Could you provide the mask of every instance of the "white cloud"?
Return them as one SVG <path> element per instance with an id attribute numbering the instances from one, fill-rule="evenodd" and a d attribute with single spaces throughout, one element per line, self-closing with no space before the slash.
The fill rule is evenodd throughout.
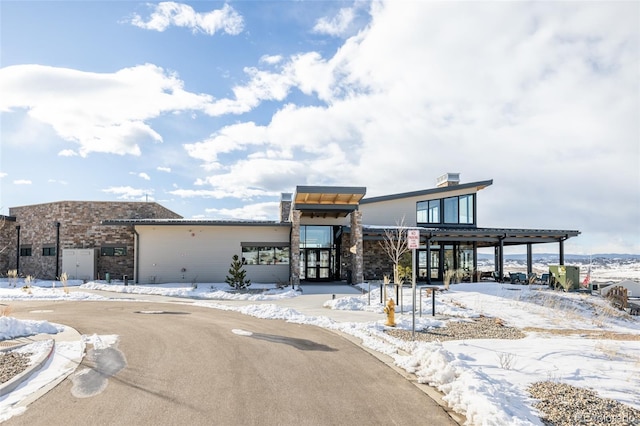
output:
<path id="1" fill-rule="evenodd" d="M 224 209 L 211 208 L 205 209 L 208 217 L 219 219 L 263 220 L 275 220 L 279 214 L 279 202 L 265 202 L 263 203 L 259 203 L 246 205 L 239 208 L 232 209 L 222 208 Z"/>
<path id="2" fill-rule="evenodd" d="M 59 156 L 65 157 L 78 156 L 78 154 L 76 151 L 69 149 L 64 149 L 59 152 L 58 155 Z"/>
<path id="3" fill-rule="evenodd" d="M 321 106 L 284 105 L 263 125 L 243 121 L 220 129 L 207 141 L 186 146 L 188 153 L 216 173 L 197 181 L 226 193 L 237 192 L 237 186 L 265 188 L 273 192 L 290 189 L 293 184 L 365 184 L 370 196 L 434 187 L 435 178 L 445 171 L 462 172 L 463 182 L 494 178 L 495 185 L 480 193 L 480 226 L 541 227 L 582 230 L 584 234 L 600 232 L 637 232 L 638 192 L 629 193 L 629 184 L 639 182 L 640 96 L 628 96 L 640 88 L 637 10 L 632 3 L 491 3 L 383 2 L 372 4 L 370 26 L 345 42 L 333 57 L 324 58 L 317 52 L 300 53 L 278 63 L 280 69 L 268 72 L 250 68 L 248 84 L 234 88 L 236 100 L 220 100 L 214 105 L 222 111 L 247 112 L 266 99 L 284 99 L 294 87 L 325 103 Z M 239 157 L 236 163 L 218 163 L 221 152 Z M 607 205 L 608 219 L 602 222 L 602 205 Z"/>
<path id="4" fill-rule="evenodd" d="M 270 65 L 274 65 L 281 62 L 283 59 L 282 55 L 264 55 L 260 58 L 259 62 L 261 63 L 265 63 Z"/>
<path id="5" fill-rule="evenodd" d="M 242 187 L 234 188 L 230 187 L 212 190 L 202 189 L 195 190 L 191 189 L 177 189 L 167 192 L 181 198 L 208 198 L 219 199 L 232 197 L 245 200 L 257 196 L 261 196 L 265 195 L 265 191 L 257 189 Z M 275 193 L 271 194 L 267 193 L 267 195 L 275 195 Z"/>
<path id="6" fill-rule="evenodd" d="M 32 183 L 32 181 L 27 179 L 19 179 L 13 181 L 13 184 L 18 185 L 31 185 Z"/>
<path id="7" fill-rule="evenodd" d="M 63 180 L 50 179 L 49 178 L 48 183 L 57 183 L 63 185 L 68 185 L 68 182 Z"/>
<path id="8" fill-rule="evenodd" d="M 138 177 L 142 178 L 143 179 L 148 181 L 152 179 L 150 177 L 147 173 L 141 172 L 142 173 L 138 173 Z"/>
<path id="9" fill-rule="evenodd" d="M 8 174 L 3 172 L 0 172 L 0 178 L 4 178 L 4 177 L 8 176 Z"/>
<path id="10" fill-rule="evenodd" d="M 171 26 L 183 27 L 191 29 L 195 33 L 199 32 L 212 35 L 220 31 L 230 35 L 236 35 L 241 33 L 244 27 L 244 21 L 241 15 L 234 9 L 230 5 L 226 4 L 220 9 L 205 13 L 198 13 L 189 5 L 173 2 L 161 2 L 157 4 L 149 4 L 154 9 L 149 19 L 145 21 L 141 16 L 135 14 L 131 20 L 131 24 L 144 29 L 153 30 L 162 32 Z"/>
<path id="11" fill-rule="evenodd" d="M 167 112 L 201 109 L 212 100 L 210 96 L 190 93 L 183 90 L 183 82 L 175 76 L 154 65 L 147 64 L 104 74 L 85 72 L 68 69 L 37 65 L 16 65 L 0 69 L 0 91 L 4 94 L 0 100 L 0 111 L 6 112 L 24 110 L 34 119 L 52 126 L 58 135 L 65 140 L 75 142 L 80 146 L 78 153 L 84 157 L 93 152 L 109 153 L 121 155 L 141 155 L 140 143 L 162 142 L 162 137 L 146 122 Z M 66 149 L 60 152 L 62 156 L 74 155 L 75 151 Z"/>
<path id="12" fill-rule="evenodd" d="M 165 167 L 159 166 L 158 165 L 157 170 L 162 172 L 171 173 L 171 171 L 172 171 L 170 167 Z"/>
<path id="13" fill-rule="evenodd" d="M 325 17 L 319 19 L 313 29 L 314 32 L 322 34 L 326 34 L 334 36 L 340 36 L 344 35 L 353 21 L 355 16 L 354 10 L 351 8 L 341 8 L 336 16 L 330 19 Z"/>
<path id="14" fill-rule="evenodd" d="M 214 102 L 204 111 L 211 116 L 217 116 L 231 113 L 238 114 L 247 112 L 259 105 L 262 101 L 267 100 L 281 101 L 286 98 L 292 85 L 291 76 L 287 73 L 276 73 L 265 71 L 252 67 L 245 67 L 244 72 L 251 78 L 247 85 L 240 85 L 236 86 L 232 89 L 236 99 L 221 99 Z"/>
<path id="15" fill-rule="evenodd" d="M 102 190 L 102 192 L 108 193 L 116 195 L 118 199 L 128 200 L 147 201 L 154 201 L 153 195 L 154 191 L 151 189 L 141 189 L 133 188 L 129 186 L 120 186 L 118 187 L 113 187 L 107 188 Z"/>

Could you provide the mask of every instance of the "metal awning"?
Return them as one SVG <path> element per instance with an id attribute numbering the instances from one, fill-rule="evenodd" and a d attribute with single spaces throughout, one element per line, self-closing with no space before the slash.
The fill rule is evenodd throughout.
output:
<path id="1" fill-rule="evenodd" d="M 573 230 L 554 230 L 530 229 L 486 228 L 419 228 L 421 240 L 425 241 L 428 237 L 433 241 L 438 243 L 459 242 L 477 243 L 477 247 L 493 247 L 501 243 L 506 246 L 512 245 L 516 245 L 544 243 L 563 241 L 569 238 L 578 236 L 581 231 Z M 363 225 L 363 231 L 365 239 L 370 238 L 377 238 L 384 233 L 384 229 L 377 227 L 369 228 Z"/>
<path id="2" fill-rule="evenodd" d="M 366 192 L 366 187 L 347 187 L 325 186 L 297 186 L 295 195 L 293 201 L 293 209 L 301 211 L 302 216 L 313 217 L 325 217 L 329 216 L 338 217 L 344 217 L 358 208 L 360 202 Z"/>

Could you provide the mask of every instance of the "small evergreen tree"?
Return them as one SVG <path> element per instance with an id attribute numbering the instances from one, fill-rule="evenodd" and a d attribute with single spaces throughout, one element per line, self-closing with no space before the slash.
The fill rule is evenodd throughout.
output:
<path id="1" fill-rule="evenodd" d="M 245 289 L 251 285 L 250 280 L 246 279 L 246 272 L 243 268 L 243 264 L 238 255 L 234 255 L 232 259 L 231 266 L 229 270 L 229 274 L 224 281 L 229 284 L 232 288 L 237 289 Z"/>

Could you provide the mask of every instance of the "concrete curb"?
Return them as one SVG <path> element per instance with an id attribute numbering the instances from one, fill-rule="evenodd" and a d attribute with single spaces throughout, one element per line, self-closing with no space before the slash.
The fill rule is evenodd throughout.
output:
<path id="1" fill-rule="evenodd" d="M 53 354 L 55 350 L 55 339 L 49 339 L 46 341 L 50 342 L 50 348 L 46 351 L 31 365 L 25 370 L 10 380 L 0 385 L 0 398 L 10 393 L 14 390 L 35 373 L 40 370 Z M 25 343 L 1 350 L 4 352 L 8 352 L 28 345 L 30 343 Z"/>

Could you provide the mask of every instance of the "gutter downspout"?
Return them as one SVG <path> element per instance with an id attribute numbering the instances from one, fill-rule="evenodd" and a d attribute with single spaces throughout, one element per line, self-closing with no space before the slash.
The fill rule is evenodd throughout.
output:
<path id="1" fill-rule="evenodd" d="M 20 232 L 21 226 L 17 224 L 16 229 L 17 234 L 16 251 L 16 271 L 17 275 L 19 275 L 20 269 Z"/>
<path id="2" fill-rule="evenodd" d="M 134 259 L 134 279 L 135 284 L 139 284 L 139 270 L 138 266 L 139 260 L 139 235 L 134 225 L 133 229 L 134 235 L 134 248 L 135 252 Z"/>
<path id="3" fill-rule="evenodd" d="M 55 279 L 59 279 L 59 275 L 60 243 L 60 222 L 57 221 L 55 224 L 56 228 L 56 244 L 55 248 L 56 252 L 56 258 Z"/>

